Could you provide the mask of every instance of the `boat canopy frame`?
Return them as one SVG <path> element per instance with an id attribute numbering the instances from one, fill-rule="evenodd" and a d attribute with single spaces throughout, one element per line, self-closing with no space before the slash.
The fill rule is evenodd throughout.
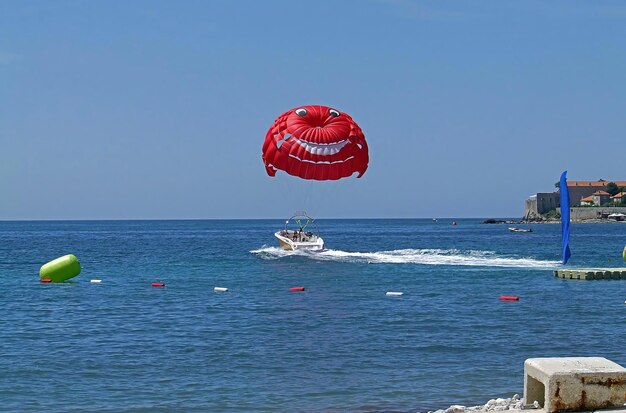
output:
<path id="1" fill-rule="evenodd" d="M 320 236 L 318 227 L 316 223 L 314 218 L 313 218 L 304 211 L 295 211 L 291 217 L 285 221 L 285 231 L 289 231 L 289 225 L 290 221 L 295 222 L 299 228 L 300 231 L 305 232 L 307 227 L 312 226 L 314 230 L 313 234 Z"/>

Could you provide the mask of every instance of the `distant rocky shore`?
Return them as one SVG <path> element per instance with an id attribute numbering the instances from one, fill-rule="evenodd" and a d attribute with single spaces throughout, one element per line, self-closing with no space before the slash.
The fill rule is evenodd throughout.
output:
<path id="1" fill-rule="evenodd" d="M 484 224 L 560 224 L 560 218 L 546 218 L 541 217 L 537 218 L 516 220 L 505 220 L 490 218 L 481 222 Z M 626 223 L 626 221 L 619 221 L 608 219 L 603 219 L 595 218 L 593 219 L 585 219 L 573 220 L 570 222 L 579 224 L 582 223 Z"/>

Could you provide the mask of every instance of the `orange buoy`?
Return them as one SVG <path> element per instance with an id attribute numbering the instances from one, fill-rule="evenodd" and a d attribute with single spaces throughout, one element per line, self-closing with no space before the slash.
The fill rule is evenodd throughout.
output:
<path id="1" fill-rule="evenodd" d="M 51 283 L 52 281 L 53 280 L 49 279 L 45 278 L 47 279 L 41 279 L 40 282 L 43 283 Z"/>
<path id="2" fill-rule="evenodd" d="M 159 282 L 154 282 L 150 285 L 153 287 L 164 287 L 165 285 L 165 283 Z"/>
<path id="3" fill-rule="evenodd" d="M 291 286 L 290 291 L 298 292 L 299 291 L 304 291 L 305 289 L 304 287 L 300 286 L 296 287 L 292 287 Z"/>
<path id="4" fill-rule="evenodd" d="M 519 301 L 519 297 L 517 296 L 500 296 L 500 300 L 503 301 Z"/>

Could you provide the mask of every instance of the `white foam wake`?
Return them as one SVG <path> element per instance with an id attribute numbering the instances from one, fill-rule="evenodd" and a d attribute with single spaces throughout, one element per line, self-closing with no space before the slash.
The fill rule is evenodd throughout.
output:
<path id="1" fill-rule="evenodd" d="M 317 260 L 377 264 L 381 263 L 390 264 L 411 264 L 436 265 L 503 267 L 530 268 L 552 268 L 559 265 L 560 261 L 539 260 L 527 257 L 519 257 L 499 255 L 492 251 L 445 249 L 408 249 L 374 252 L 350 252 L 330 249 L 317 252 L 307 251 L 286 251 L 278 247 L 264 247 L 250 252 L 264 259 L 278 259 L 288 256 L 301 256 Z"/>

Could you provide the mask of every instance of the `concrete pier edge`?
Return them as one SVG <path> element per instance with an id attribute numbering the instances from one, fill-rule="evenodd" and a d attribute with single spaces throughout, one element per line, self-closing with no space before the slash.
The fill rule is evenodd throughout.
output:
<path id="1" fill-rule="evenodd" d="M 476 413 L 505 411 L 509 413 L 541 413 L 582 412 L 626 413 L 626 368 L 603 357 L 553 357 L 549 358 L 531 358 L 524 361 L 524 397 L 520 399 L 518 394 L 506 399 L 502 398 L 489 400 L 486 404 L 469 407 L 458 405 L 453 405 L 447 408 L 428 412 L 432 413 Z"/>

